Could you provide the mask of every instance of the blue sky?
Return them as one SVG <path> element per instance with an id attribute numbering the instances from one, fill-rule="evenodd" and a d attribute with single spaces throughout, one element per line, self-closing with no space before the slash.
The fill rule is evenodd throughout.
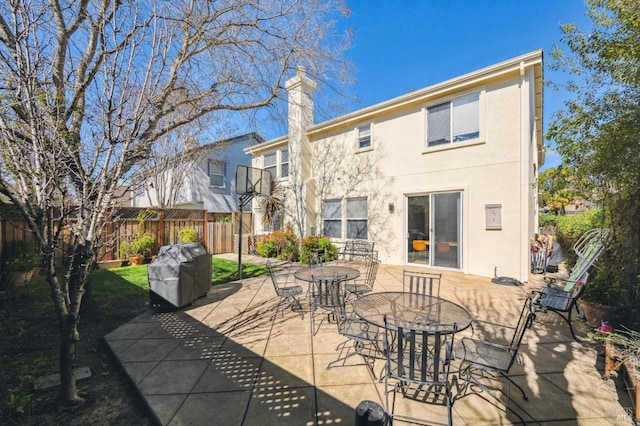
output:
<path id="1" fill-rule="evenodd" d="M 548 66 L 553 43 L 560 43 L 560 23 L 576 23 L 581 29 L 590 27 L 590 21 L 585 15 L 584 0 L 405 0 L 401 1 L 383 0 L 346 0 L 353 13 L 343 23 L 355 31 L 353 46 L 347 54 L 356 67 L 356 85 L 351 89 L 360 99 L 359 104 L 354 104 L 352 110 L 372 105 L 407 93 L 413 89 L 419 89 L 543 48 L 545 55 L 545 79 L 558 82 L 567 78 L 561 73 L 552 73 Z M 554 111 L 560 108 L 569 95 L 562 92 L 556 92 L 547 87 L 544 96 L 544 122 L 545 132 Z M 561 159 L 548 147 L 545 168 L 558 165 Z"/>

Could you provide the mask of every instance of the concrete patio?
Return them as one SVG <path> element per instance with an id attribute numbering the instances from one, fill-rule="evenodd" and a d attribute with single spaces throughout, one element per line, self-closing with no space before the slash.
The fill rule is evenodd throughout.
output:
<path id="1" fill-rule="evenodd" d="M 365 399 L 384 405 L 384 384 L 373 378 L 365 365 L 349 365 L 326 369 L 327 365 L 339 355 L 334 349 L 342 340 L 334 325 L 325 325 L 314 337 L 307 303 L 304 318 L 289 309 L 273 317 L 278 299 L 268 275 L 214 287 L 207 296 L 182 309 L 159 313 L 150 310 L 105 336 L 105 340 L 161 425 L 305 425 L 354 424 L 356 406 Z M 521 418 L 527 424 L 570 425 L 631 425 L 630 402 L 624 389 L 616 387 L 615 380 L 602 380 L 600 346 L 587 340 L 580 343 L 573 341 L 566 325 L 558 315 L 539 314 L 520 349 L 520 362 L 512 367 L 511 375 L 529 396 L 524 401 L 512 386 L 510 406 L 517 415 L 476 395 L 468 395 L 457 400 L 453 407 L 453 425 L 521 424 Z M 542 285 L 540 281 L 518 286 L 496 284 L 485 278 L 447 271 L 442 278 L 441 296 L 467 308 L 474 318 L 515 326 L 524 299 L 532 290 Z M 398 397 L 396 407 L 398 413 L 412 413 L 435 424 L 446 423 L 446 407 L 414 402 Z M 382 265 L 378 270 L 375 291 L 402 290 L 402 267 Z M 578 318 L 575 326 L 577 335 L 586 338 L 587 328 Z M 264 258 L 248 256 L 242 260 L 249 263 L 264 263 Z M 375 372 L 380 371 L 384 363 L 376 360 Z M 502 404 L 506 402 L 505 394 L 499 394 Z M 353 364 L 360 363 L 359 357 L 352 357 Z M 470 334 L 470 329 L 459 334 Z"/>

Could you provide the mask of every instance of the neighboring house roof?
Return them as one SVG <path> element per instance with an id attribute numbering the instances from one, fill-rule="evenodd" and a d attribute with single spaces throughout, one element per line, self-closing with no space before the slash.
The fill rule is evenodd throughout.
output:
<path id="1" fill-rule="evenodd" d="M 543 53 L 540 49 L 529 53 L 482 69 L 385 101 L 327 121 L 316 125 L 307 130 L 307 135 L 312 141 L 327 133 L 346 128 L 353 127 L 358 123 L 366 120 L 370 120 L 377 116 L 389 114 L 397 110 L 404 109 L 449 95 L 483 83 L 509 73 L 520 72 L 523 76 L 526 68 L 533 67 L 535 75 L 535 101 L 536 139 L 539 167 L 544 164 L 545 153 L 542 116 L 543 90 Z M 287 135 L 246 149 L 245 152 L 254 155 L 288 144 L 288 139 Z"/>
<path id="2" fill-rule="evenodd" d="M 190 149 L 195 152 L 205 151 L 212 148 L 216 148 L 220 145 L 232 144 L 237 142 L 244 141 L 248 139 L 254 139 L 256 142 L 256 144 L 261 144 L 265 142 L 265 139 L 256 132 L 251 132 L 245 134 L 221 140 L 216 141 L 201 145 L 197 147 Z"/>

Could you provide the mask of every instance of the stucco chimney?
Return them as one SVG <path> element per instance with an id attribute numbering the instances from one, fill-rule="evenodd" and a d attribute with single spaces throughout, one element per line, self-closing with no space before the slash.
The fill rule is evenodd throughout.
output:
<path id="1" fill-rule="evenodd" d="M 307 236 L 315 224 L 315 183 L 310 177 L 312 176 L 311 161 L 312 156 L 310 143 L 307 136 L 306 130 L 314 125 L 313 110 L 313 93 L 317 84 L 306 76 L 306 70 L 304 66 L 297 66 L 296 75 L 286 82 L 285 88 L 288 92 L 288 130 L 290 179 L 296 188 L 303 188 L 303 193 L 305 205 L 305 214 L 299 219 L 304 222 L 301 226 Z"/>

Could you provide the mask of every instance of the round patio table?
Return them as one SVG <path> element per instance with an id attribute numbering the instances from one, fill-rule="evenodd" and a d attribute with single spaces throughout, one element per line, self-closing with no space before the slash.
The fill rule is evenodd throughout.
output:
<path id="1" fill-rule="evenodd" d="M 442 298 L 405 292 L 378 292 L 362 296 L 353 302 L 353 308 L 355 313 L 364 320 L 380 327 L 385 328 L 385 316 L 390 325 L 394 323 L 419 324 L 423 328 L 436 332 L 447 333 L 453 333 L 461 331 L 469 327 L 472 321 L 472 316 L 466 309 L 457 304 Z"/>
<path id="2" fill-rule="evenodd" d="M 360 275 L 360 270 L 353 268 L 344 266 L 330 265 L 324 265 L 317 267 L 310 267 L 299 270 L 294 273 L 295 278 L 307 282 L 311 282 L 319 280 L 330 280 L 338 277 L 342 281 L 349 281 L 359 277 Z"/>

